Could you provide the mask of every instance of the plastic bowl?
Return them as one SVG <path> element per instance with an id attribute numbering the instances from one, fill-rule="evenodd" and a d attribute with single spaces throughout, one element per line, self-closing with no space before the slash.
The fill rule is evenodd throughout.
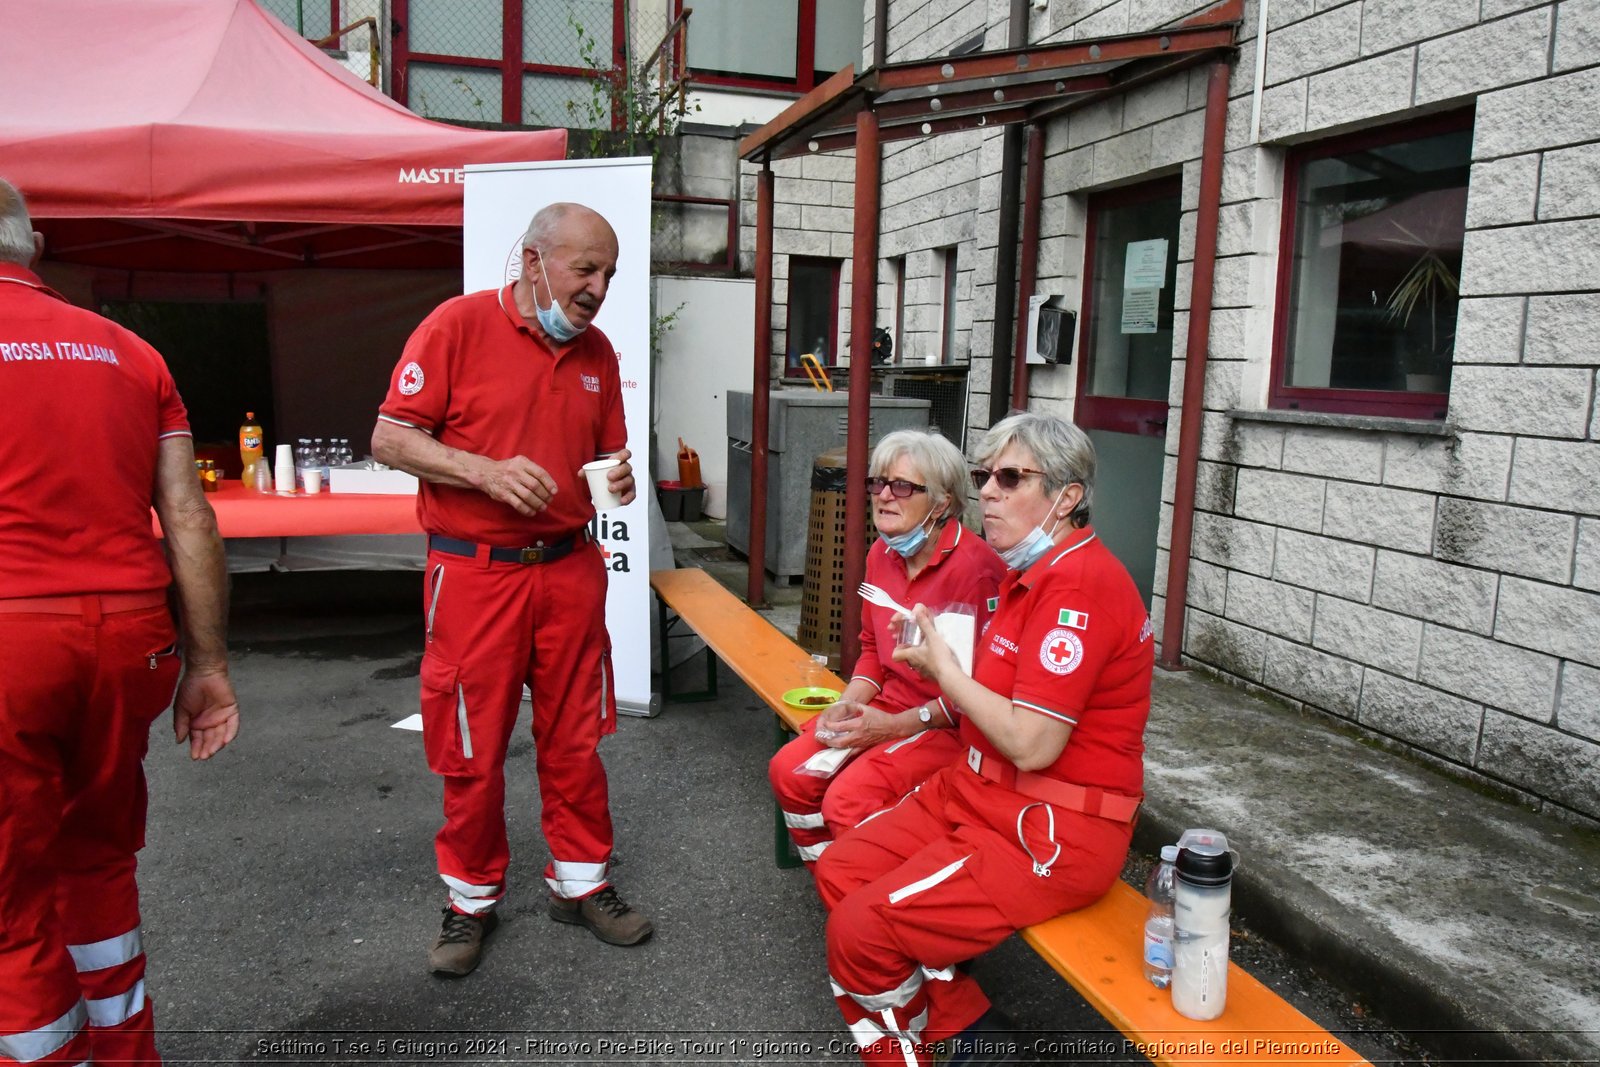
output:
<path id="1" fill-rule="evenodd" d="M 840 692 L 829 688 L 819 687 L 802 687 L 786 691 L 781 698 L 787 706 L 800 711 L 819 712 L 838 700 Z"/>

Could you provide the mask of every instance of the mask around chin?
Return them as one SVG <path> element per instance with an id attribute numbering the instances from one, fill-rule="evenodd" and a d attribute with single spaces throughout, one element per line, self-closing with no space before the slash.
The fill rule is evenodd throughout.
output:
<path id="1" fill-rule="evenodd" d="M 1010 548 L 997 552 L 1009 569 L 1018 571 L 1025 570 L 1049 552 L 1054 544 L 1054 534 L 1062 520 L 1058 518 L 1052 522 L 1048 532 L 1042 525 L 1036 524 L 1031 531 Z M 1051 514 L 1058 507 L 1068 486 L 1063 485 L 1051 505 Z"/>
<path id="2" fill-rule="evenodd" d="M 898 535 L 879 534 L 886 546 L 904 558 L 908 559 L 915 555 L 928 541 L 931 525 L 937 521 L 935 513 L 930 511 L 929 515 L 913 529 Z"/>
<path id="3" fill-rule="evenodd" d="M 540 306 L 537 294 L 537 282 L 534 283 L 532 290 L 537 319 L 545 333 L 558 343 L 566 343 L 578 336 L 587 327 L 577 327 L 568 318 L 554 297 L 553 292 L 546 277 L 546 286 L 550 296 L 550 308 Z M 540 250 L 541 277 L 543 273 L 544 254 Z"/>

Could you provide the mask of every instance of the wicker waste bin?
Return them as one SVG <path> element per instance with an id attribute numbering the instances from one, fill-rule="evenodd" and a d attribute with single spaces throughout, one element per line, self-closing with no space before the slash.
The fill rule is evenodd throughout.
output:
<path id="1" fill-rule="evenodd" d="M 837 670 L 841 662 L 846 534 L 846 488 L 847 476 L 845 450 L 835 449 L 816 456 L 812 475 L 800 622 L 796 642 L 809 653 L 827 656 L 830 668 Z M 868 545 L 877 534 L 871 523 L 869 509 L 867 539 Z"/>

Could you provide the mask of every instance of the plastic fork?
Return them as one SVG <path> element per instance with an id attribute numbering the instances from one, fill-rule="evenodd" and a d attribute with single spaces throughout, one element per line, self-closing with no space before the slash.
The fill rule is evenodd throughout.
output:
<path id="1" fill-rule="evenodd" d="M 899 603 L 883 589 L 871 583 L 863 582 L 858 589 L 858 594 L 870 603 L 887 608 L 892 609 L 900 614 L 908 617 L 912 616 L 912 610 Z"/>

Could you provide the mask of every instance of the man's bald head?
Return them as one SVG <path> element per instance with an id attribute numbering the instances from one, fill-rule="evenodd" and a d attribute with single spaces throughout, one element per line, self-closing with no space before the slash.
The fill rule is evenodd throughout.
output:
<path id="1" fill-rule="evenodd" d="M 523 248 L 551 250 L 559 246 L 577 244 L 586 246 L 608 243 L 614 251 L 618 245 L 616 234 L 605 218 L 592 209 L 578 203 L 558 202 L 544 207 L 534 215 L 523 237 Z"/>
<path id="2" fill-rule="evenodd" d="M 37 258 L 40 248 L 39 236 L 33 231 L 31 219 L 21 193 L 8 181 L 0 178 L 0 261 L 13 263 L 26 267 L 31 265 Z"/>

